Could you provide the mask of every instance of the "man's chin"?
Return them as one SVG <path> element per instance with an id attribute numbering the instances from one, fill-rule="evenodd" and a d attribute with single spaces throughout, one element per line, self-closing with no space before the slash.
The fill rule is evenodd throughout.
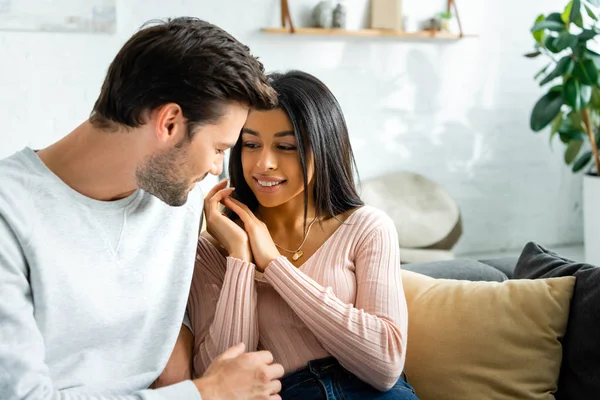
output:
<path id="1" fill-rule="evenodd" d="M 173 207 L 180 207 L 186 204 L 188 199 L 189 193 L 192 190 L 188 190 L 185 194 L 176 196 L 168 195 L 170 196 L 160 195 L 162 194 L 149 193 L 161 201 L 166 204 Z"/>

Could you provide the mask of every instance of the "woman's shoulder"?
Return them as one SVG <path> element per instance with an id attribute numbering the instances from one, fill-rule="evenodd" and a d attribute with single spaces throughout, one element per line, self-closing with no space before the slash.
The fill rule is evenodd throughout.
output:
<path id="1" fill-rule="evenodd" d="M 363 231 L 369 231 L 378 228 L 389 228 L 394 227 L 394 222 L 388 214 L 377 208 L 369 205 L 365 205 L 358 208 L 351 210 L 345 221 L 345 222 L 354 224 Z"/>

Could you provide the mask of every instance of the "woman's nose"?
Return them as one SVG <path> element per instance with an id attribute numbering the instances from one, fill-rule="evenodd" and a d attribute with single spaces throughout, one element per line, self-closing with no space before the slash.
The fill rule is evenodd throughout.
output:
<path id="1" fill-rule="evenodd" d="M 277 161 L 276 157 L 270 149 L 265 149 L 261 152 L 261 156 L 259 162 L 258 167 L 263 170 L 273 170 L 277 169 Z"/>

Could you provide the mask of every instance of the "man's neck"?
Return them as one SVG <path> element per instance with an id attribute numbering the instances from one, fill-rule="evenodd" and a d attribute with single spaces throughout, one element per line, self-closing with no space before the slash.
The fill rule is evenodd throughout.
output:
<path id="1" fill-rule="evenodd" d="M 137 188 L 135 177 L 136 167 L 140 161 L 143 149 L 137 149 L 137 132 L 106 132 L 97 129 L 87 120 L 62 139 L 48 147 L 37 152 L 38 156 L 45 165 L 66 184 L 81 194 L 94 199 L 104 201 L 111 201 L 126 197 L 133 193 Z"/>

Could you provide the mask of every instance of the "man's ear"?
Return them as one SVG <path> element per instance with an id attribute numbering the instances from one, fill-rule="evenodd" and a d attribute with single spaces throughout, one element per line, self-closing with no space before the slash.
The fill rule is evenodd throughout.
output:
<path id="1" fill-rule="evenodd" d="M 183 115 L 181 107 L 175 103 L 168 103 L 159 107 L 155 111 L 155 132 L 159 141 L 166 144 L 179 143 L 187 134 L 187 123 Z"/>

